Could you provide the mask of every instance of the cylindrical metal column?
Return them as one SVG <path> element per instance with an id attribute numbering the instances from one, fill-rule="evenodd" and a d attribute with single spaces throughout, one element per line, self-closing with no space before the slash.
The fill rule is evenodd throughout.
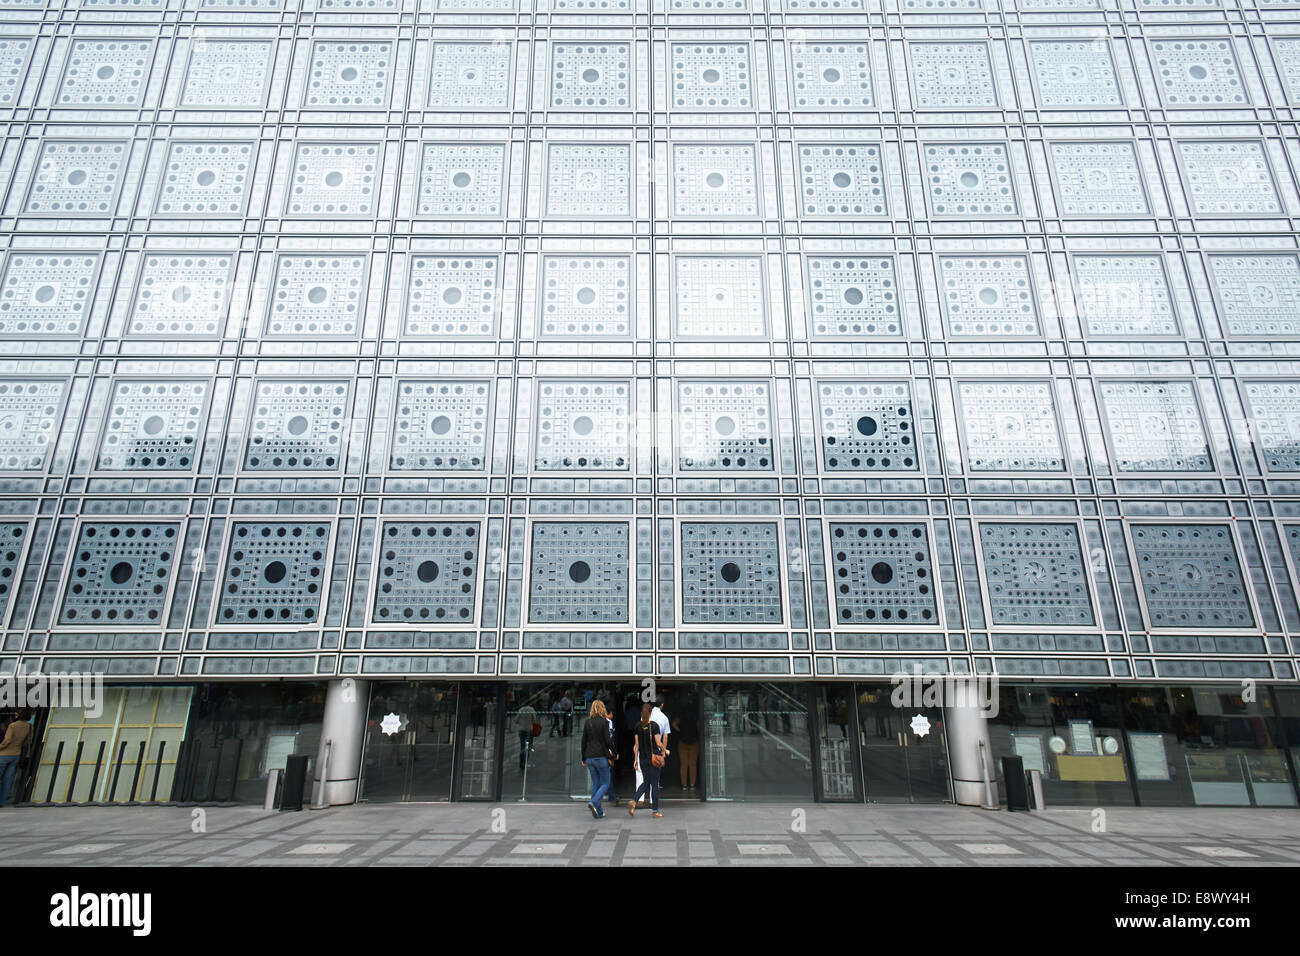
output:
<path id="1" fill-rule="evenodd" d="M 986 714 L 976 703 L 979 698 L 971 680 L 969 686 L 949 688 L 956 691 L 950 698 L 963 705 L 944 706 L 944 718 L 955 802 L 960 805 L 983 806 L 989 801 L 985 781 L 996 781 L 995 771 L 992 765 L 992 752 Z M 994 783 L 992 802 L 996 802 L 996 787 Z"/>
<path id="2" fill-rule="evenodd" d="M 369 689 L 369 681 L 348 678 L 331 681 L 328 687 L 322 726 L 320 751 L 316 762 L 317 772 L 323 767 L 326 780 L 318 779 L 313 784 L 312 806 L 348 805 L 356 802 L 364 739 L 364 728 Z"/>

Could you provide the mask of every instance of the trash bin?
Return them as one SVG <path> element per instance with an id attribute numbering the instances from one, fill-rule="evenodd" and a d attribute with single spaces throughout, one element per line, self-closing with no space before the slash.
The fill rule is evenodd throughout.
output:
<path id="1" fill-rule="evenodd" d="M 1011 811 L 1029 811 L 1029 799 L 1023 760 L 1020 756 L 1003 756 L 1002 761 L 1003 783 L 1007 807 Z"/>
<path id="2" fill-rule="evenodd" d="M 280 811 L 301 811 L 303 803 L 308 762 L 308 755 L 296 755 L 287 756 L 282 785 Z"/>

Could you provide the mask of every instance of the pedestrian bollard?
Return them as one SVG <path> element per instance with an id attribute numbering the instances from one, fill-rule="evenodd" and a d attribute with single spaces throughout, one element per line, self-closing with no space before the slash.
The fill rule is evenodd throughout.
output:
<path id="1" fill-rule="evenodd" d="M 267 787 L 264 803 L 264 810 L 270 811 L 274 810 L 275 806 L 277 791 L 279 786 L 281 771 L 278 767 L 269 770 L 268 774 Z"/>
<path id="2" fill-rule="evenodd" d="M 1026 771 L 1028 786 L 1032 809 L 1042 811 L 1045 807 L 1043 792 L 1042 775 L 1041 771 L 1036 769 Z"/>

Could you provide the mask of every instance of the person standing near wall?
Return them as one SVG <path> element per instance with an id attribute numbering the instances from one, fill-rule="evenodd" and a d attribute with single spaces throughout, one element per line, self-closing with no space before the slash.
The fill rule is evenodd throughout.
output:
<path id="1" fill-rule="evenodd" d="M 17 717 L 8 727 L 0 743 L 0 808 L 7 804 L 10 791 L 17 776 L 18 764 L 24 752 L 24 748 L 32 730 L 30 722 L 31 711 L 25 708 L 20 710 Z"/>

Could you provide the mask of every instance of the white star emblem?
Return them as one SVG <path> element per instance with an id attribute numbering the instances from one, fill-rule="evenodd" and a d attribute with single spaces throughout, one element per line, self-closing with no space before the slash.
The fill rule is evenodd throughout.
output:
<path id="1" fill-rule="evenodd" d="M 400 716 L 394 713 L 389 713 L 381 721 L 381 729 L 384 735 L 392 735 L 397 733 L 405 722 Z"/>
<path id="2" fill-rule="evenodd" d="M 919 714 L 912 718 L 910 725 L 911 729 L 917 736 L 924 737 L 930 732 L 931 725 L 927 717 L 923 715 Z"/>

